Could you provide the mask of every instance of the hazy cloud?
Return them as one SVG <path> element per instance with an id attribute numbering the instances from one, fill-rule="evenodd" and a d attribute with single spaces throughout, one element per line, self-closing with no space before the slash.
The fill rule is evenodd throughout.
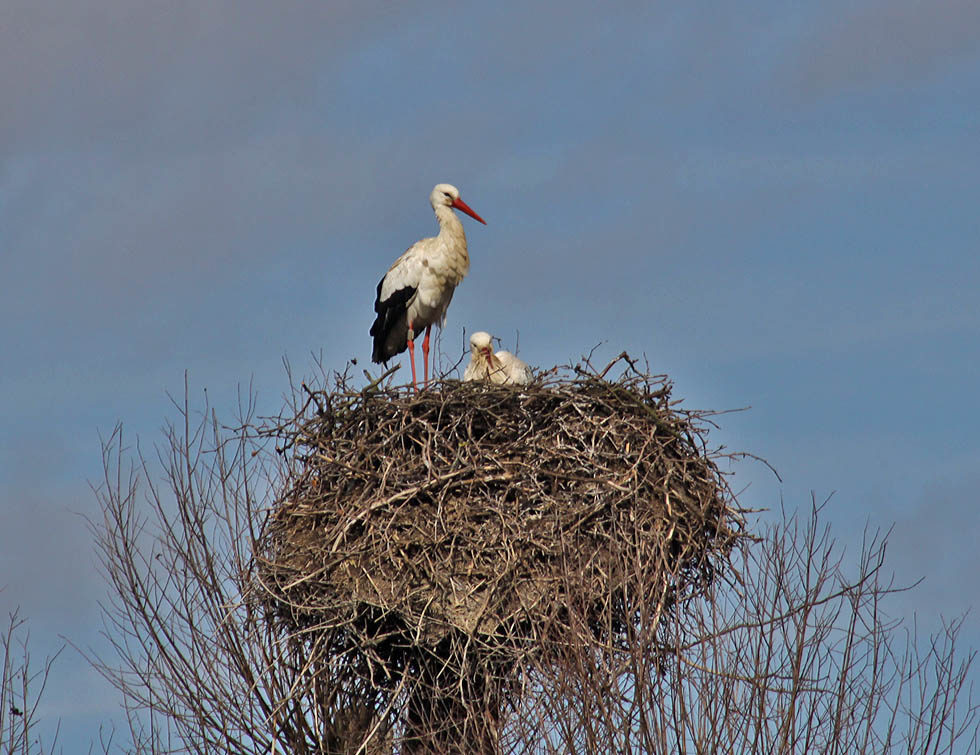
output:
<path id="1" fill-rule="evenodd" d="M 906 510 L 897 512 L 895 528 L 891 538 L 892 566 L 906 584 L 923 578 L 923 586 L 902 601 L 906 610 L 919 613 L 921 622 L 934 632 L 940 615 L 953 620 L 970 609 L 974 617 L 980 609 L 980 585 L 974 577 L 980 570 L 980 551 L 976 548 L 974 535 L 980 528 L 980 476 L 975 472 L 980 463 L 980 454 L 972 454 L 967 470 L 947 479 L 929 479 L 916 493 L 914 504 Z M 974 621 L 967 626 L 968 641 L 975 647 L 980 641 L 980 634 Z"/>
<path id="2" fill-rule="evenodd" d="M 861 3 L 842 3 L 833 8 L 824 5 L 822 18 L 815 18 L 800 47 L 796 74 L 801 89 L 811 94 L 830 94 L 878 85 L 889 86 L 920 85 L 924 77 L 944 72 L 958 64 L 978 60 L 977 40 L 980 35 L 980 5 L 970 0 L 939 0 L 932 2 L 917 0 L 867 0 Z"/>

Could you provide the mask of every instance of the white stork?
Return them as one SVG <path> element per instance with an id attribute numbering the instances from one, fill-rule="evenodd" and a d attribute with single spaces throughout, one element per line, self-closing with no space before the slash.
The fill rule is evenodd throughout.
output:
<path id="1" fill-rule="evenodd" d="M 370 330 L 373 341 L 372 361 L 376 363 L 384 362 L 408 348 L 411 362 L 413 385 L 417 388 L 414 348 L 415 335 L 425 327 L 425 336 L 422 345 L 424 365 L 424 382 L 428 383 L 428 357 L 431 325 L 438 323 L 441 327 L 456 287 L 470 269 L 464 228 L 452 208 L 459 209 L 482 223 L 487 223 L 461 199 L 457 187 L 443 183 L 435 186 L 430 195 L 430 202 L 440 226 L 439 235 L 418 241 L 396 260 L 378 284 L 375 305 L 376 319 Z"/>
<path id="2" fill-rule="evenodd" d="M 493 354 L 491 334 L 480 331 L 472 334 L 470 341 L 472 357 L 464 372 L 463 381 L 483 380 L 498 384 L 523 385 L 529 384 L 532 378 L 528 365 L 510 352 L 501 350 Z"/>

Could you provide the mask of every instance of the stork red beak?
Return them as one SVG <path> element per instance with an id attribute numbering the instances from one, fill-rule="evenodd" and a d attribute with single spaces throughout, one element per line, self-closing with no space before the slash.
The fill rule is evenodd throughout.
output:
<path id="1" fill-rule="evenodd" d="M 458 198 L 453 201 L 452 206 L 464 212 L 476 220 L 485 225 L 487 223 L 461 199 Z"/>

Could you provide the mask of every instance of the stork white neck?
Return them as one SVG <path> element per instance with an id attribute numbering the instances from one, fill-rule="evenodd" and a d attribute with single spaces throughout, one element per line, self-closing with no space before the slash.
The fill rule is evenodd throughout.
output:
<path id="1" fill-rule="evenodd" d="M 430 195 L 430 203 L 440 225 L 440 231 L 430 254 L 445 255 L 444 270 L 439 275 L 445 274 L 454 287 L 468 273 L 469 261 L 466 237 L 461 220 L 455 213 L 454 208 L 464 212 L 480 222 L 486 224 L 460 197 L 458 189 L 450 184 L 437 184 Z"/>
<path id="2" fill-rule="evenodd" d="M 435 214 L 440 225 L 441 232 L 446 229 L 453 234 L 458 229 L 459 234 L 463 234 L 463 227 L 459 218 L 453 208 L 442 203 L 436 203 L 433 207 Z"/>
<path id="3" fill-rule="evenodd" d="M 440 226 L 439 236 L 448 240 L 450 245 L 459 249 L 465 254 L 467 250 L 466 238 L 464 228 L 462 223 L 452 208 L 443 204 L 439 204 L 434 207 L 434 211 Z"/>

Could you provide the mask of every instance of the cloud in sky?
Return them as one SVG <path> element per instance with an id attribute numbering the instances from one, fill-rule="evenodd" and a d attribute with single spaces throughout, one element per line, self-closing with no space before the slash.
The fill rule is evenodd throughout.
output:
<path id="1" fill-rule="evenodd" d="M 23 430 L 18 438 L 4 432 L 0 449 L 0 503 L 3 507 L 3 546 L 0 550 L 0 588 L 5 588 L 4 605 L 19 605 L 22 616 L 29 619 L 33 627 L 51 636 L 63 631 L 66 618 L 93 626 L 98 622 L 97 602 L 105 593 L 96 575 L 96 560 L 91 537 L 79 512 L 90 510 L 89 496 L 74 474 L 65 470 L 77 469 L 72 440 L 63 433 Z"/>
<path id="2" fill-rule="evenodd" d="M 314 6 L 289 0 L 278 4 L 274 14 L 262 2 L 213 0 L 203 3 L 169 3 L 133 4 L 111 0 L 69 6 L 50 0 L 35 2 L 13 1 L 5 4 L 0 43 L 0 87 L 19 107 L 5 110 L 2 123 L 5 144 L 46 143 L 55 136 L 121 151 L 144 146 L 134 140 L 138 130 L 145 143 L 163 148 L 175 142 L 222 143 L 230 130 L 238 133 L 279 114 L 279 108 L 305 94 L 382 23 L 394 23 L 413 6 L 335 1 Z"/>
<path id="3" fill-rule="evenodd" d="M 980 478 L 973 463 L 970 470 L 944 479 L 931 479 L 917 491 L 915 503 L 897 519 L 891 539 L 891 552 L 902 557 L 891 561 L 900 579 L 907 583 L 923 578 L 922 586 L 901 601 L 904 610 L 917 613 L 921 623 L 932 631 L 937 629 L 938 617 L 956 618 L 970 608 L 973 619 L 980 608 L 980 587 L 972 576 L 980 572 L 980 552 L 975 548 L 959 548 L 957 532 L 976 532 L 980 527 L 980 509 L 977 505 L 977 491 L 980 487 Z M 970 631 L 971 641 L 977 633 Z"/>
<path id="4" fill-rule="evenodd" d="M 871 86 L 906 87 L 922 86 L 927 77 L 946 73 L 964 64 L 975 64 L 980 56 L 976 43 L 980 28 L 980 6 L 970 0 L 942 0 L 926 3 L 915 0 L 875 0 L 861 3 L 837 3 L 830 13 L 827 6 L 807 39 L 800 45 L 798 66 L 794 72 L 801 89 L 814 95 L 866 89 Z"/>

